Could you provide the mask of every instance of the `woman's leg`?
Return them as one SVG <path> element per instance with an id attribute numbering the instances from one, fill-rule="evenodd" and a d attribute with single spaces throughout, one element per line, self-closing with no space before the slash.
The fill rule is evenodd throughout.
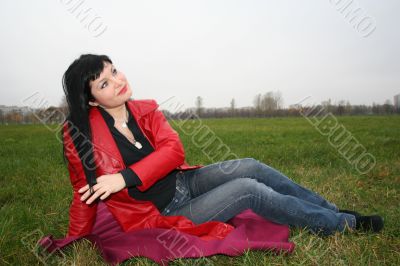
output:
<path id="1" fill-rule="evenodd" d="M 251 178 L 238 178 L 223 183 L 208 191 L 186 201 L 176 207 L 170 208 L 163 215 L 182 215 L 187 217 L 197 224 L 213 220 L 225 222 L 232 218 L 244 210 L 251 208 L 256 213 L 265 218 L 277 223 L 309 228 L 312 232 L 321 232 L 327 236 L 335 231 L 343 231 L 347 223 L 350 228 L 355 228 L 355 217 L 350 214 L 338 213 L 334 211 L 293 196 L 279 193 L 263 183 Z"/>
<path id="2" fill-rule="evenodd" d="M 227 182 L 240 178 L 252 178 L 264 184 L 280 194 L 286 195 L 290 195 L 309 202 L 337 212 L 338 208 L 334 204 L 329 202 L 318 194 L 299 185 L 278 171 L 252 158 L 244 158 L 242 159 L 232 160 L 215 163 L 194 170 L 193 173 L 189 175 L 186 181 L 191 193 L 192 197 L 196 197 L 213 189 Z"/>

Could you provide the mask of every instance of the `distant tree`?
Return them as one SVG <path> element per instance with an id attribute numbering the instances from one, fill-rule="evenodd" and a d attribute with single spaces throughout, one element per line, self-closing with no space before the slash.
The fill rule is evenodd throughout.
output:
<path id="1" fill-rule="evenodd" d="M 326 112 L 331 112 L 333 108 L 331 99 L 330 98 L 326 101 L 322 101 L 321 104 L 323 108 Z"/>
<path id="2" fill-rule="evenodd" d="M 277 109 L 277 105 L 275 100 L 274 97 L 273 92 L 268 92 L 264 94 L 262 98 L 262 110 L 265 111 L 270 112 Z"/>
<path id="3" fill-rule="evenodd" d="M 254 98 L 253 102 L 255 110 L 256 115 L 260 115 L 262 110 L 262 96 L 261 94 L 257 94 Z"/>
<path id="4" fill-rule="evenodd" d="M 349 101 L 346 102 L 345 111 L 346 114 L 351 114 L 352 110 L 352 107 Z"/>
<path id="5" fill-rule="evenodd" d="M 384 113 L 387 114 L 393 114 L 395 110 L 394 111 L 394 106 L 392 104 L 390 100 L 386 100 L 384 106 L 383 104 L 383 108 L 382 108 Z"/>
<path id="6" fill-rule="evenodd" d="M 284 108 L 283 107 L 283 98 L 280 91 L 276 91 L 278 92 L 273 93 L 273 97 L 275 101 L 276 107 L 278 109 Z"/>
<path id="7" fill-rule="evenodd" d="M 271 91 L 264 94 L 261 99 L 261 107 L 262 111 L 263 111 L 270 114 L 273 112 L 271 111 L 275 111 L 281 108 L 282 102 L 282 97 L 280 93 L 281 92 L 273 92 Z"/>
<path id="8" fill-rule="evenodd" d="M 379 110 L 380 112 L 379 107 L 374 101 L 372 104 L 372 113 L 375 114 L 379 114 Z"/>
<path id="9" fill-rule="evenodd" d="M 261 100 L 261 107 L 262 111 L 266 111 L 268 112 L 276 109 L 274 97 L 273 99 L 273 94 L 272 92 L 268 92 L 264 94 Z"/>
<path id="10" fill-rule="evenodd" d="M 61 112 L 63 112 L 66 117 L 69 111 L 68 110 L 68 104 L 65 96 L 66 95 L 62 96 L 59 106 Z"/>
<path id="11" fill-rule="evenodd" d="M 0 110 L 0 123 L 3 124 L 4 124 L 5 120 L 4 122 L 4 114 L 3 110 Z"/>
<path id="12" fill-rule="evenodd" d="M 166 110 L 162 110 L 162 112 L 167 119 L 171 119 L 172 115 L 173 115 L 170 111 Z"/>
<path id="13" fill-rule="evenodd" d="M 201 96 L 198 96 L 197 95 L 195 104 L 196 108 L 196 112 L 199 117 L 201 117 L 203 112 L 203 100 Z"/>
<path id="14" fill-rule="evenodd" d="M 336 111 L 338 115 L 343 115 L 345 112 L 345 102 L 346 101 L 343 100 L 339 101 Z"/>
<path id="15" fill-rule="evenodd" d="M 233 97 L 230 103 L 230 110 L 232 117 L 235 113 L 235 109 L 236 107 L 235 100 Z"/>

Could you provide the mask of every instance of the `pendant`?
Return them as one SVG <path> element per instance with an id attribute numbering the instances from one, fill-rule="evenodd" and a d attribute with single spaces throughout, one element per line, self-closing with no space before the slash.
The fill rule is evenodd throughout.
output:
<path id="1" fill-rule="evenodd" d="M 134 145 L 139 149 L 143 148 L 142 147 L 141 143 L 137 141 L 136 141 Z"/>
<path id="2" fill-rule="evenodd" d="M 123 128 L 127 128 L 127 124 L 124 122 L 123 121 L 122 126 Z"/>

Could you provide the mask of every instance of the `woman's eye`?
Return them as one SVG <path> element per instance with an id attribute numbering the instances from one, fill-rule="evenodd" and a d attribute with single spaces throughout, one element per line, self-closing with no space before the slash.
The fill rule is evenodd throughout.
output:
<path id="1" fill-rule="evenodd" d="M 107 86 L 107 82 L 104 82 L 101 87 L 101 88 L 105 88 Z"/>
<path id="2" fill-rule="evenodd" d="M 113 74 L 116 74 L 117 72 L 117 70 L 115 69 L 113 69 Z"/>

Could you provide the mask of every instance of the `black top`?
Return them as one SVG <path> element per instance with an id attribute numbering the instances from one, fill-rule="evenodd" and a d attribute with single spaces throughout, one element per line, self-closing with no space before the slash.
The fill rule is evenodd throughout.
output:
<path id="1" fill-rule="evenodd" d="M 154 149 L 139 128 L 127 105 L 126 106 L 128 113 L 128 127 L 133 134 L 135 139 L 142 144 L 142 148 L 139 149 L 135 146 L 121 133 L 114 126 L 114 118 L 106 111 L 103 108 L 99 107 L 100 112 L 109 128 L 116 143 L 127 168 L 121 171 L 120 171 L 125 181 L 128 190 L 128 194 L 133 198 L 137 200 L 144 200 L 153 202 L 161 213 L 170 202 L 175 195 L 176 183 L 176 175 L 178 170 L 174 169 L 164 177 L 159 180 L 150 187 L 150 188 L 143 192 L 142 192 L 135 186 L 143 184 L 142 182 L 133 170 L 128 167 L 130 165 L 139 161 L 154 151 Z"/>

